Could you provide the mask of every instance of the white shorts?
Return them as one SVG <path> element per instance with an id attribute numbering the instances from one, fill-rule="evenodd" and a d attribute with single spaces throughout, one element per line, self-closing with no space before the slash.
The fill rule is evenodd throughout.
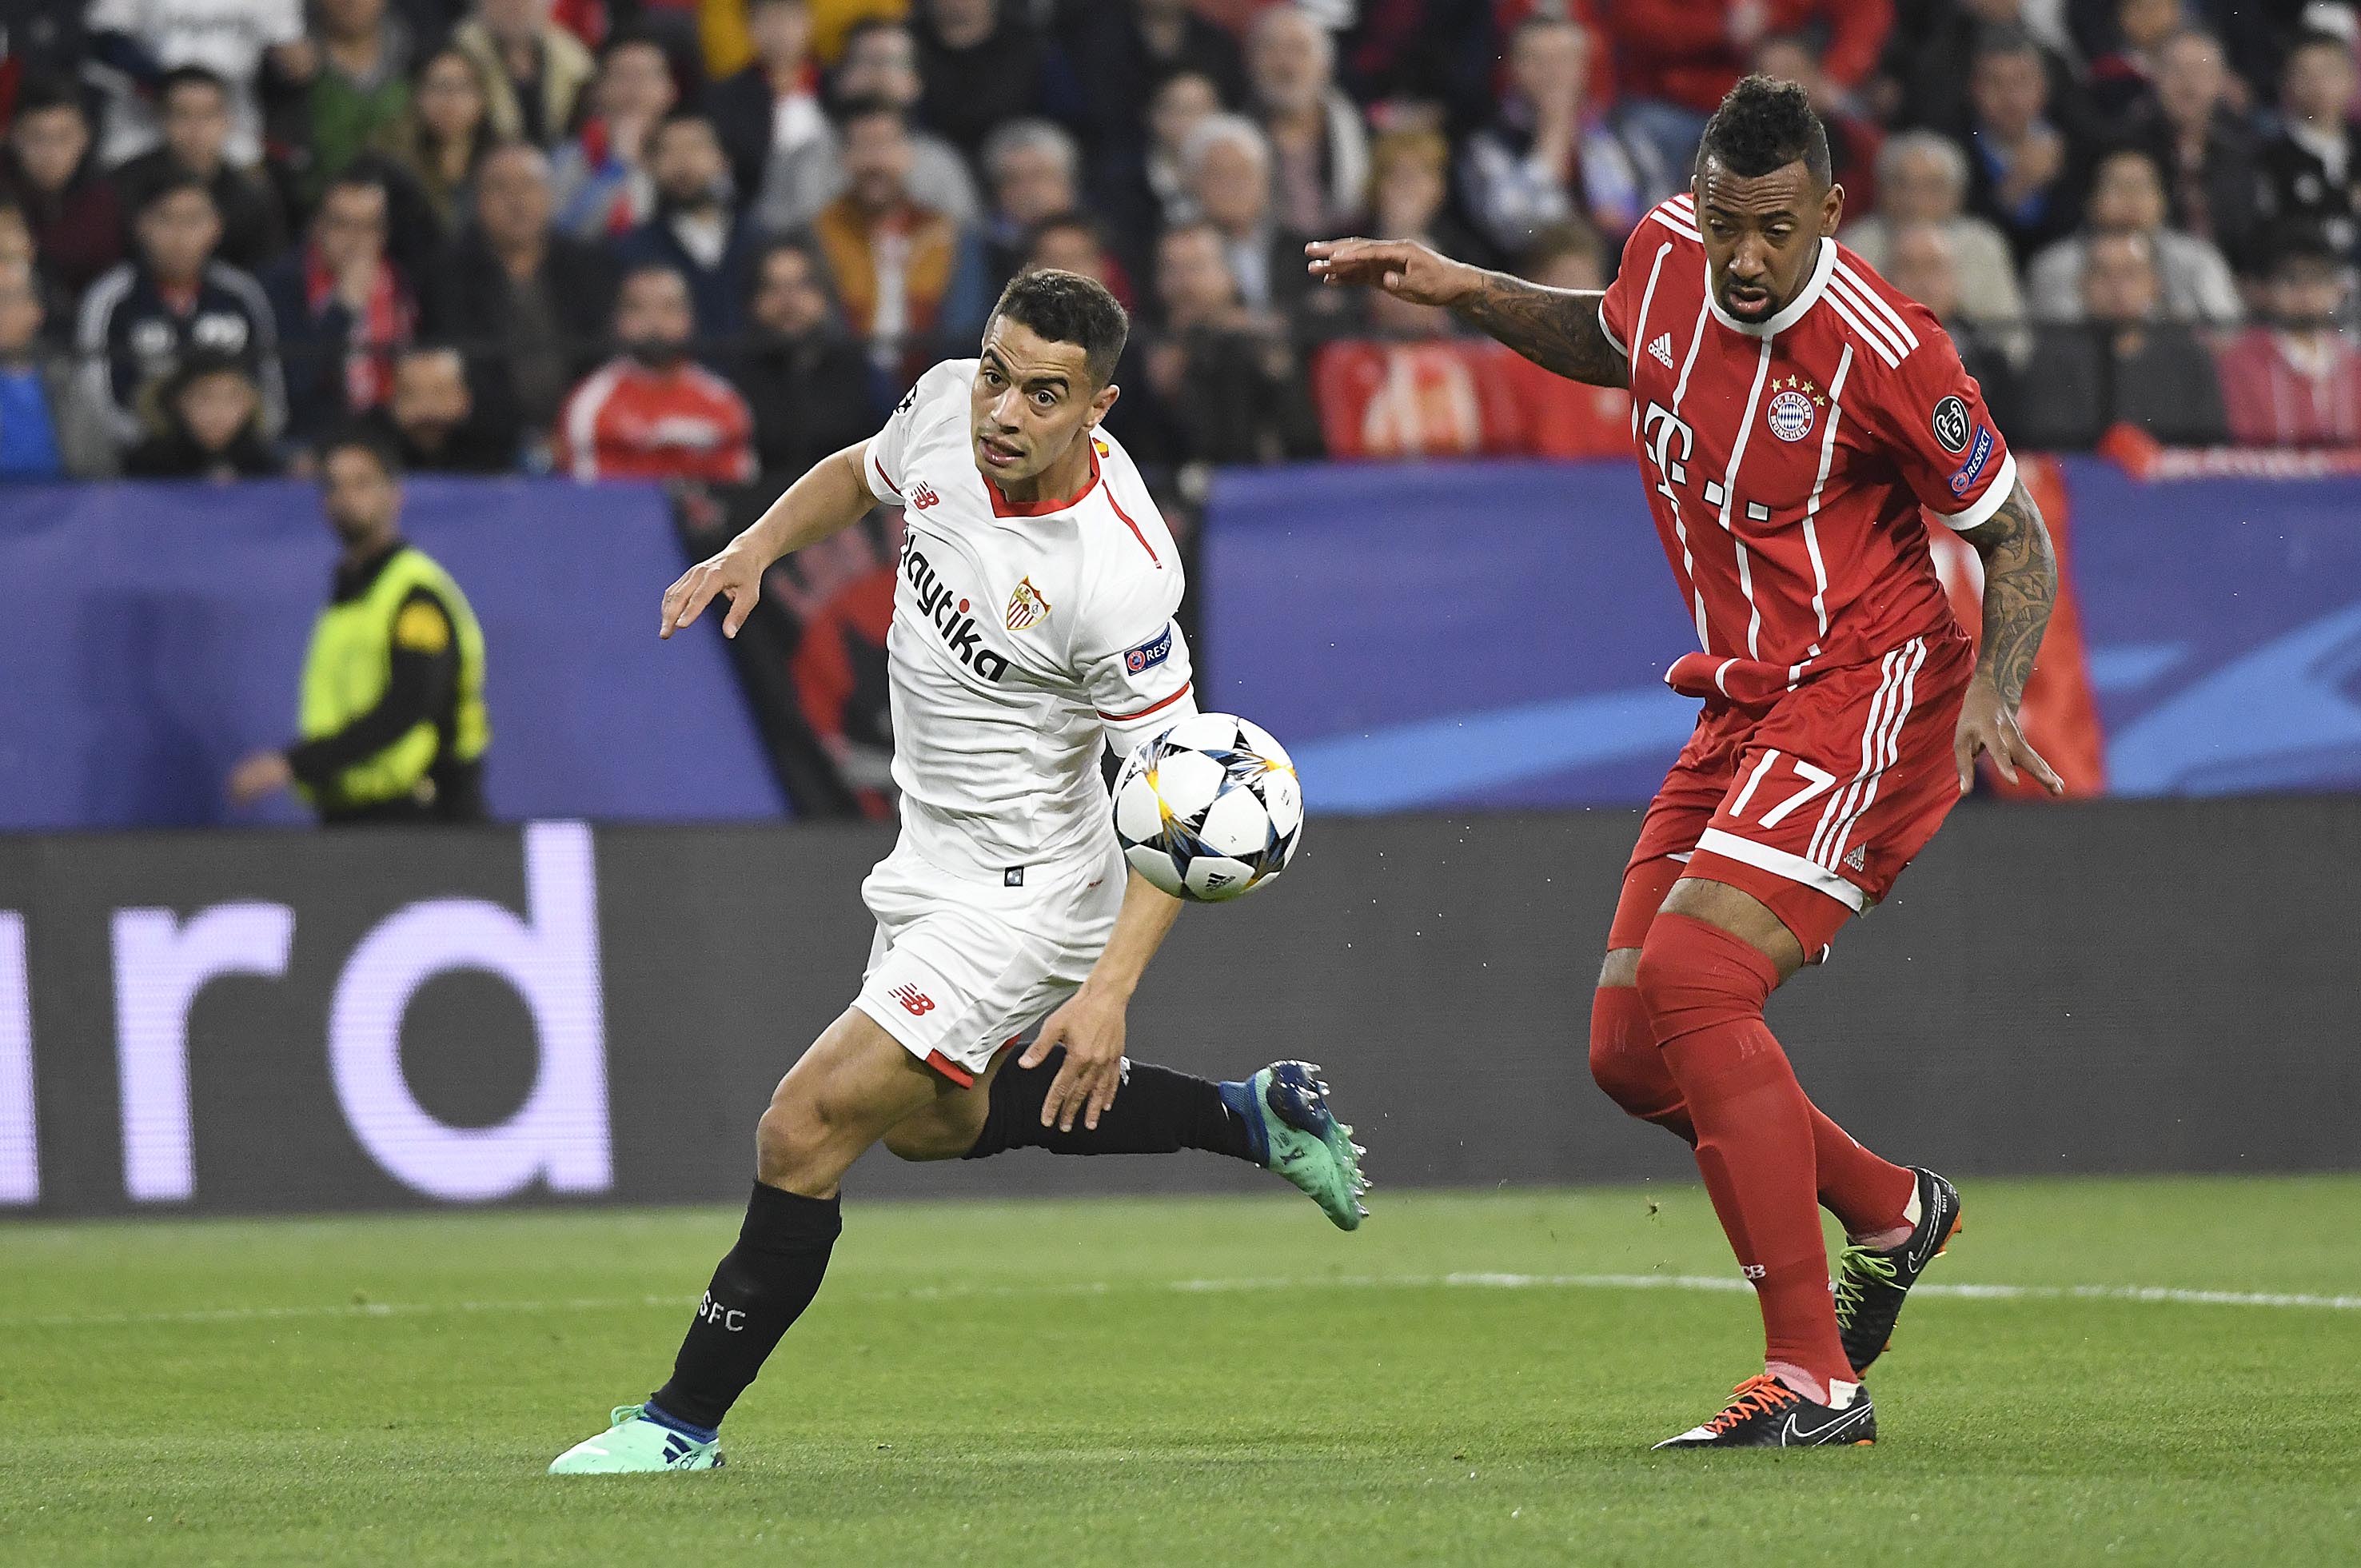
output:
<path id="1" fill-rule="evenodd" d="M 1113 932 L 1126 882 L 1126 866 L 1111 838 L 1104 860 L 1027 867 L 1024 886 L 1007 886 L 955 875 L 917 855 L 906 839 L 863 881 L 863 899 L 879 924 L 856 1006 L 917 1058 L 961 1087 L 972 1086 L 996 1055 L 1067 1000 L 1087 977 Z"/>

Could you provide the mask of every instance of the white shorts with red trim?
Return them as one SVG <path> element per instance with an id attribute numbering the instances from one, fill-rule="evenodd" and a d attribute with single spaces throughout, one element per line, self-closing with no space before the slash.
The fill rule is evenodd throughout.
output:
<path id="1" fill-rule="evenodd" d="M 955 874 L 921 857 L 906 839 L 867 877 L 862 892 L 878 926 L 862 987 L 853 1004 L 918 1058 L 964 1088 L 974 1083 L 1000 1049 L 1029 1031 L 1081 986 L 1110 938 L 1122 902 L 1126 867 L 1110 835 L 1104 859 L 1025 867 L 1021 887 Z"/>

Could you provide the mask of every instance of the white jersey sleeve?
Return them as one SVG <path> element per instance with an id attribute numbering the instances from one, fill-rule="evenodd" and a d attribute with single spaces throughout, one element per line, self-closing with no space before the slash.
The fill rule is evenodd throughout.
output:
<path id="1" fill-rule="evenodd" d="M 1133 574 L 1103 595 L 1079 632 L 1074 649 L 1075 665 L 1104 729 L 1107 747 L 1120 757 L 1150 735 L 1196 712 L 1190 649 L 1174 616 L 1182 598 L 1182 577 L 1176 563 L 1166 572 Z"/>
<path id="2" fill-rule="evenodd" d="M 885 505 L 901 506 L 906 488 L 903 464 L 917 434 L 952 416 L 963 421 L 967 416 L 967 390 L 973 381 L 977 360 L 945 360 L 925 372 L 905 395 L 881 431 L 869 440 L 862 475 L 873 498 Z"/>

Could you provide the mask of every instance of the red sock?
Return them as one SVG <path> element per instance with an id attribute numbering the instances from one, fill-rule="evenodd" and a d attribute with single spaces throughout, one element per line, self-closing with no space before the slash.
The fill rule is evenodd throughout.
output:
<path id="1" fill-rule="evenodd" d="M 1817 1207 L 1813 1112 L 1781 1047 L 1762 1019 L 1762 1009 L 1779 976 L 1770 958 L 1729 932 L 1690 916 L 1659 915 L 1643 948 L 1637 988 L 1649 1013 L 1661 1052 L 1697 1129 L 1699 1169 L 1710 1177 L 1717 1164 L 1727 1172 L 1732 1204 L 1723 1227 L 1756 1289 L 1765 1325 L 1766 1361 L 1793 1365 L 1825 1384 L 1853 1377 L 1837 1330 Z"/>
<path id="2" fill-rule="evenodd" d="M 1810 1105 L 1818 1201 L 1838 1219 L 1850 1237 L 1871 1235 L 1905 1224 L 1907 1206 L 1916 1190 L 1916 1178 L 1909 1169 L 1888 1162 L 1866 1148 L 1815 1106 Z"/>
<path id="3" fill-rule="evenodd" d="M 1597 1085 L 1628 1114 L 1665 1127 L 1694 1147 L 1697 1138 L 1671 1073 L 1663 1061 L 1647 1010 L 1635 986 L 1601 986 L 1594 992 L 1588 1065 Z"/>

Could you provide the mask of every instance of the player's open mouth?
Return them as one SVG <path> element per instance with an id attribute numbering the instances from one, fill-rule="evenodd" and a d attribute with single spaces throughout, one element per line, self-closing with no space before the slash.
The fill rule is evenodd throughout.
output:
<path id="1" fill-rule="evenodd" d="M 1726 299 L 1733 313 L 1757 314 L 1767 311 L 1771 296 L 1766 289 L 1752 288 L 1733 283 L 1725 290 Z"/>
<path id="2" fill-rule="evenodd" d="M 1023 455 L 1020 450 L 995 442 L 989 438 L 983 438 L 978 443 L 980 452 L 986 462 L 996 467 L 1006 467 L 1019 461 Z"/>

